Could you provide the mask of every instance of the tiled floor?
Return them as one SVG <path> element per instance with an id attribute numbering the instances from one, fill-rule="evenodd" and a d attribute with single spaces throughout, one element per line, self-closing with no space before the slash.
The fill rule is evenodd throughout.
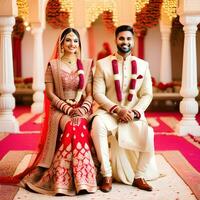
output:
<path id="1" fill-rule="evenodd" d="M 164 200 L 196 200 L 197 198 L 195 197 L 190 189 L 161 155 L 157 155 L 156 157 L 158 165 L 159 170 L 162 175 L 162 177 L 156 180 L 149 182 L 153 187 L 155 189 L 151 192 L 143 191 L 131 186 L 126 185 L 117 183 L 114 183 L 112 191 L 108 193 L 104 193 L 98 190 L 96 193 L 92 194 L 82 195 L 70 197 L 62 196 L 56 196 L 56 197 L 44 195 L 33 193 L 21 188 L 15 196 L 14 200 L 62 200 L 66 199 L 73 200 L 103 200 L 101 199 L 108 200 Z"/>

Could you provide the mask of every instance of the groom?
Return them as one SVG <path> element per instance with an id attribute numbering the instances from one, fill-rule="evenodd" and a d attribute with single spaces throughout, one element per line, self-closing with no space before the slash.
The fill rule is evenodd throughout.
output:
<path id="1" fill-rule="evenodd" d="M 157 172 L 152 175 L 151 170 L 154 154 L 153 131 L 149 128 L 144 115 L 144 112 L 149 105 L 152 99 L 152 85 L 148 62 L 131 55 L 134 44 L 134 33 L 132 27 L 126 25 L 122 25 L 117 28 L 115 32 L 115 40 L 117 48 L 117 53 L 97 61 L 96 70 L 94 77 L 94 81 L 93 92 L 94 98 L 99 105 L 98 109 L 94 114 L 91 133 L 97 154 L 99 160 L 101 164 L 101 173 L 103 177 L 103 181 L 100 189 L 104 192 L 109 192 L 112 188 L 112 178 L 134 186 L 140 189 L 148 191 L 152 191 L 152 187 L 146 182 L 145 177 L 157 177 L 158 173 Z M 108 136 L 111 136 L 117 141 L 114 150 L 111 154 L 112 166 L 110 162 L 108 142 Z M 124 160 L 124 163 L 115 162 L 114 158 L 120 158 L 117 160 Z M 135 162 L 133 162 L 135 157 L 137 158 Z M 123 165 L 128 162 L 127 166 Z"/>

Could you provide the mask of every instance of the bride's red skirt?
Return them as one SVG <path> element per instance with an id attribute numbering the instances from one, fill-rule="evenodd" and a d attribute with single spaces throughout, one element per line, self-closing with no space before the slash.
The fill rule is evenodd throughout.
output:
<path id="1" fill-rule="evenodd" d="M 46 169 L 38 167 L 25 177 L 23 181 L 28 187 L 37 192 L 45 194 L 55 195 L 59 193 L 67 195 L 74 195 L 80 191 L 85 190 L 88 192 L 94 192 L 97 190 L 96 177 L 96 171 L 92 156 L 92 143 L 91 139 L 90 134 L 87 127 L 87 120 L 81 119 L 79 126 L 74 126 L 70 121 L 66 125 L 65 130 L 61 138 L 61 141 L 58 149 L 55 154 L 54 159 L 52 163 L 50 168 Z"/>

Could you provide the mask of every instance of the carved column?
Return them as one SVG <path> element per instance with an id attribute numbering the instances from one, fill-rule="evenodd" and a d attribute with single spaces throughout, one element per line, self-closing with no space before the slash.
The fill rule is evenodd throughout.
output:
<path id="1" fill-rule="evenodd" d="M 14 83 L 13 70 L 12 49 L 11 40 L 11 35 L 13 28 L 14 23 L 15 25 L 15 18 L 13 17 L 0 17 L 0 132 L 18 132 L 19 130 L 19 125 L 16 119 L 13 114 L 13 110 L 15 107 L 15 99 L 12 94 L 13 93 L 14 93 L 16 88 L 15 87 Z"/>
<path id="2" fill-rule="evenodd" d="M 33 85 L 32 87 L 34 91 L 33 99 L 34 103 L 31 106 L 31 112 L 34 113 L 41 113 L 43 112 L 43 108 L 44 94 L 43 92 L 45 87 L 44 82 L 44 70 L 43 51 L 43 39 L 42 41 L 43 28 L 39 25 L 41 24 L 33 24 L 31 34 L 32 32 L 34 40 L 33 49 Z"/>
<path id="3" fill-rule="evenodd" d="M 160 74 L 160 82 L 167 83 L 171 82 L 172 80 L 172 76 L 171 61 L 171 57 L 170 40 L 171 26 L 169 25 L 164 24 L 161 20 L 160 22 L 160 26 L 161 38 L 161 57 Z"/>
<path id="4" fill-rule="evenodd" d="M 184 40 L 184 51 L 183 62 L 182 79 L 182 83 L 180 93 L 182 97 L 183 95 L 183 99 L 180 104 L 180 112 L 181 112 L 183 116 L 181 121 L 180 122 L 177 126 L 177 132 L 181 135 L 191 134 L 200 136 L 200 127 L 196 119 L 196 115 L 198 112 L 198 104 L 195 98 L 198 94 L 197 81 L 197 72 L 196 39 L 196 34 L 197 26 L 200 21 L 200 17 L 194 16 L 182 16 L 181 18 L 181 22 L 184 26 L 185 39 Z"/>

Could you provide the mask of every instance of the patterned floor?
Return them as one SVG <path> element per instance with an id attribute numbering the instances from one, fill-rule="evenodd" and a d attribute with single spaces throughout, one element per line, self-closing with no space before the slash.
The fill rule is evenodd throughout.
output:
<path id="1" fill-rule="evenodd" d="M 139 190 L 130 186 L 124 185 L 119 183 L 115 183 L 111 192 L 107 194 L 97 191 L 95 194 L 72 197 L 66 197 L 69 199 L 89 199 L 93 200 L 100 199 L 126 199 L 145 200 L 149 199 L 162 200 L 190 200 L 200 199 L 200 144 L 190 137 L 177 137 L 175 130 L 176 125 L 181 118 L 180 113 L 151 113 L 153 112 L 147 114 L 147 118 L 150 125 L 154 128 L 155 134 L 155 139 L 156 157 L 158 165 L 162 178 L 150 182 L 155 189 L 151 193 Z M 30 113 L 30 107 L 18 107 L 14 112 L 20 125 L 20 132 L 16 134 L 8 133 L 0 133 L 0 176 L 16 174 L 24 169 L 33 157 L 36 150 L 39 139 L 39 134 L 43 117 L 43 115 L 35 115 Z M 15 186 L 10 186 L 0 185 L 0 199 L 11 200 L 16 200 L 20 199 L 27 200 L 35 200 L 58 199 L 56 200 L 67 199 L 63 196 L 50 197 L 44 195 L 36 194 Z M 198 114 L 198 121 L 200 118 Z"/>

